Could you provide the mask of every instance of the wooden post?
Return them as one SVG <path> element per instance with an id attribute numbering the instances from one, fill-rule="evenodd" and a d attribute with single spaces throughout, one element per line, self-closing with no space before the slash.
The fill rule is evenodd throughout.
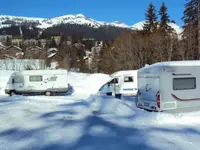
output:
<path id="1" fill-rule="evenodd" d="M 114 93 L 116 96 L 116 78 L 114 78 Z"/>

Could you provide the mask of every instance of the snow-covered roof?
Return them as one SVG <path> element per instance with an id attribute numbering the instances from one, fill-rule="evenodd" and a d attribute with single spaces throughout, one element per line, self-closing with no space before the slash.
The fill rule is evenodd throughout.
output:
<path id="1" fill-rule="evenodd" d="M 26 70 L 19 72 L 20 74 L 29 75 L 46 75 L 44 74 L 48 75 L 47 74 L 51 75 L 66 74 L 68 73 L 68 71 L 63 69 L 58 69 L 60 70 Z"/>
<path id="2" fill-rule="evenodd" d="M 172 61 L 164 62 L 160 62 L 147 66 L 144 67 L 139 69 L 139 71 L 141 71 L 153 69 L 155 70 L 155 69 L 159 70 L 165 68 L 171 68 L 183 66 L 183 67 L 188 66 L 194 67 L 195 66 L 200 66 L 200 60 L 187 60 L 183 61 Z"/>
<path id="3" fill-rule="evenodd" d="M 32 47 L 28 47 L 27 50 L 34 48 L 36 48 L 42 50 L 42 48 L 38 46 L 30 46 Z"/>
<path id="4" fill-rule="evenodd" d="M 56 55 L 56 53 L 52 53 L 48 55 L 48 58 L 50 58 Z"/>
<path id="5" fill-rule="evenodd" d="M 78 47 L 76 48 L 81 47 L 85 47 L 85 45 L 81 43 L 75 43 L 74 46 Z"/>
<path id="6" fill-rule="evenodd" d="M 16 56 L 20 55 L 24 55 L 24 53 L 22 52 L 18 52 L 15 54 Z"/>
<path id="7" fill-rule="evenodd" d="M 48 49 L 48 53 L 49 52 L 57 51 L 56 52 L 59 50 L 56 48 L 52 48 Z"/>
<path id="8" fill-rule="evenodd" d="M 10 45 L 12 46 L 7 47 L 7 49 L 14 47 L 15 48 L 21 51 L 23 50 L 19 47 L 14 45 Z"/>
<path id="9" fill-rule="evenodd" d="M 124 75 L 133 74 L 137 74 L 137 70 L 123 70 L 121 71 L 115 72 L 109 76 L 111 76 L 111 77 Z"/>
<path id="10" fill-rule="evenodd" d="M 7 47 L 0 42 L 0 47 L 6 48 Z"/>
<path id="11" fill-rule="evenodd" d="M 88 56 L 84 56 L 83 60 L 84 58 L 84 60 L 90 58 Z"/>

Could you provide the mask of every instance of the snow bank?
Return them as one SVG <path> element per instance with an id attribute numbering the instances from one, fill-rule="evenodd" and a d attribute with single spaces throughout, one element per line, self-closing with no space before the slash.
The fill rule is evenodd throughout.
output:
<path id="1" fill-rule="evenodd" d="M 93 94 L 97 94 L 98 91 L 101 86 L 109 80 L 109 75 L 101 74 L 91 74 L 75 73 L 69 73 L 69 81 L 72 85 L 76 94 L 80 94 L 89 96 L 89 95 Z"/>
<path id="2" fill-rule="evenodd" d="M 15 71 L 4 70 L 0 70 L 0 95 L 5 95 L 5 88 L 8 81 L 10 77 L 10 75 Z"/>

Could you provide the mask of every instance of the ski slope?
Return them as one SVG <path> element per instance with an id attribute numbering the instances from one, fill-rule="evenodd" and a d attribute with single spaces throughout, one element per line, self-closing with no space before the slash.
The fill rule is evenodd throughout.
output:
<path id="1" fill-rule="evenodd" d="M 46 96 L 18 96 L 10 97 L 4 94 L 4 88 L 9 76 L 13 72 L 9 71 L 0 71 L 0 78 L 1 87 L 0 96 L 0 118 L 1 122 L 0 127 L 0 150 L 33 150 L 37 149 L 46 150 L 58 150 L 62 149 L 77 150 L 134 150 L 132 149 L 141 150 L 194 150 L 199 149 L 200 145 L 199 141 L 200 135 L 200 111 L 187 113 L 175 114 L 170 114 L 149 112 L 136 108 L 134 104 L 134 97 L 124 97 L 120 100 L 113 97 L 108 97 L 104 95 L 99 96 L 96 94 L 98 90 L 105 82 L 109 80 L 109 76 L 104 74 L 89 74 L 69 72 L 69 82 L 71 89 L 69 93 L 65 95 L 48 97 Z M 91 112 L 95 110 L 101 111 L 101 115 L 93 115 Z"/>

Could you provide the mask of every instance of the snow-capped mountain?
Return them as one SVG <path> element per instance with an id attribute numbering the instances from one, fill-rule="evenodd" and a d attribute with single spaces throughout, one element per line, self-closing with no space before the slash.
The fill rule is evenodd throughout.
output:
<path id="1" fill-rule="evenodd" d="M 37 27 L 43 29 L 47 29 L 45 28 L 51 27 L 55 25 L 64 24 L 74 24 L 83 25 L 87 25 L 94 28 L 98 28 L 102 26 L 111 26 L 123 28 L 130 28 L 129 26 L 123 23 L 119 22 L 109 22 L 97 21 L 87 17 L 81 14 L 76 14 L 78 15 L 65 15 L 57 17 L 51 18 L 36 18 L 20 17 L 14 16 L 0 15 L 0 28 L 7 27 L 11 26 L 13 24 L 17 25 L 26 24 L 33 24 Z"/>
<path id="2" fill-rule="evenodd" d="M 33 26 L 43 30 L 43 29 L 47 29 L 47 28 L 62 24 L 68 24 L 85 25 L 93 28 L 106 27 L 106 26 L 117 27 L 127 29 L 138 30 L 142 30 L 144 23 L 144 21 L 142 21 L 133 25 L 134 26 L 130 26 L 122 22 L 114 21 L 116 22 L 111 22 L 97 21 L 93 19 L 87 17 L 81 14 L 78 14 L 74 15 L 65 15 L 52 18 L 40 18 L 22 17 L 16 16 L 0 15 L 0 28 L 9 27 L 12 25 L 28 25 L 28 27 L 30 30 Z M 173 23 L 168 24 L 173 28 L 174 28 L 176 32 L 180 35 L 181 31 L 182 33 L 182 28 L 177 25 Z"/>
<path id="3" fill-rule="evenodd" d="M 169 27 L 170 25 L 177 33 L 179 36 L 182 32 L 184 30 L 179 26 L 174 23 L 169 23 Z M 133 25 L 132 28 L 136 30 L 142 30 L 143 28 L 143 24 L 144 26 L 145 21 L 140 21 L 142 22 L 139 22 Z"/>

